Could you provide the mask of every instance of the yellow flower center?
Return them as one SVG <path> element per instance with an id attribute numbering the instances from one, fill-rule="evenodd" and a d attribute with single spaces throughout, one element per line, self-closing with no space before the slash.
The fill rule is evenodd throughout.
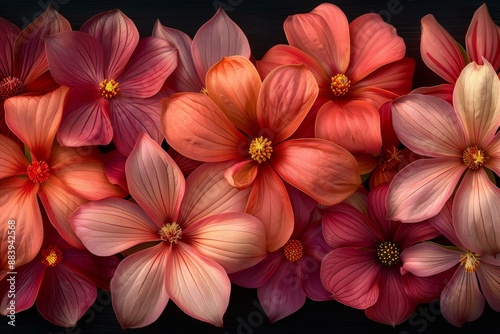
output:
<path id="1" fill-rule="evenodd" d="M 260 164 L 264 161 L 269 160 L 273 151 L 272 146 L 271 147 L 272 142 L 262 136 L 259 137 L 254 139 L 253 139 L 250 145 L 249 149 L 249 153 L 254 160 L 259 162 Z"/>
<path id="2" fill-rule="evenodd" d="M 460 260 L 460 264 L 463 265 L 466 272 L 475 272 L 479 266 L 480 264 L 480 259 L 479 255 L 470 251 L 467 251 L 467 253 L 461 256 Z"/>
<path id="3" fill-rule="evenodd" d="M 182 230 L 180 226 L 175 222 L 171 223 L 168 223 L 162 226 L 162 227 L 159 232 L 160 238 L 164 241 L 168 241 L 171 243 L 177 243 L 178 240 L 181 239 L 182 234 Z"/>
<path id="4" fill-rule="evenodd" d="M 474 170 L 478 170 L 488 159 L 488 158 L 484 150 L 475 146 L 471 146 L 464 150 L 463 155 L 463 161 L 466 166 L 470 169 Z"/>
<path id="5" fill-rule="evenodd" d="M 46 162 L 44 161 L 34 161 L 32 164 L 27 167 L 27 174 L 29 178 L 32 182 L 39 182 L 41 183 L 45 181 L 49 178 L 49 168 Z"/>
<path id="6" fill-rule="evenodd" d="M 401 161 L 402 155 L 401 156 L 401 151 L 396 148 L 395 146 L 391 146 L 381 153 L 379 157 L 377 162 L 379 167 L 382 171 L 386 171 L 388 169 L 395 169 Z"/>
<path id="7" fill-rule="evenodd" d="M 345 95 L 348 91 L 350 87 L 351 81 L 343 74 L 337 74 L 331 78 L 331 89 L 334 95 L 334 96 L 339 97 Z"/>
<path id="8" fill-rule="evenodd" d="M 54 267 L 63 260 L 62 252 L 57 246 L 51 245 L 50 246 L 46 248 L 41 251 L 41 263 L 46 266 L 49 267 Z"/>
<path id="9" fill-rule="evenodd" d="M 287 259 L 292 262 L 294 262 L 302 258 L 303 254 L 303 248 L 302 244 L 299 240 L 291 239 L 285 245 L 283 249 L 284 254 Z"/>
<path id="10" fill-rule="evenodd" d="M 391 266 L 398 263 L 399 262 L 400 254 L 400 250 L 396 244 L 390 241 L 382 243 L 378 246 L 378 250 L 377 255 L 380 262 L 386 266 Z"/>
<path id="11" fill-rule="evenodd" d="M 200 94 L 201 93 L 208 96 L 208 90 L 204 87 L 200 90 Z"/>
<path id="12" fill-rule="evenodd" d="M 23 93 L 24 89 L 24 85 L 22 81 L 18 78 L 9 76 L 0 81 L 0 101 L 4 100 L 10 97 L 19 95 Z"/>
<path id="13" fill-rule="evenodd" d="M 118 94 L 119 90 L 119 83 L 112 79 L 110 80 L 105 79 L 99 84 L 100 90 L 101 95 L 105 98 L 110 99 L 114 97 Z"/>

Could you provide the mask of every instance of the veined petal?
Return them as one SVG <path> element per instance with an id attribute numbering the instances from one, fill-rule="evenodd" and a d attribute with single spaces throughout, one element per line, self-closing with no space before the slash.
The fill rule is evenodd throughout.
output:
<path id="1" fill-rule="evenodd" d="M 368 251 L 360 248 L 343 247 L 335 249 L 326 255 L 323 260 L 321 266 L 321 279 L 326 289 L 332 293 L 332 297 L 343 304 L 358 309 L 365 309 L 375 304 L 379 297 L 379 288 L 377 282 L 381 266 L 376 262 L 375 250 Z"/>
<path id="2" fill-rule="evenodd" d="M 183 229 L 192 223 L 207 217 L 227 212 L 244 212 L 250 191 L 250 188 L 243 190 L 239 190 L 228 184 L 224 176 L 224 171 L 233 163 L 229 162 L 223 162 L 219 163 L 207 163 L 194 170 L 186 180 L 186 191 L 181 206 L 178 221 L 182 223 Z"/>
<path id="3" fill-rule="evenodd" d="M 113 135 L 113 131 L 109 115 L 109 104 L 107 100 L 100 95 L 98 91 L 85 90 L 76 88 L 78 89 L 70 89 L 66 102 L 62 119 L 57 135 L 57 139 L 60 144 L 64 146 L 73 146 L 106 145 L 111 142 Z"/>
<path id="4" fill-rule="evenodd" d="M 330 101 L 324 104 L 319 110 L 316 118 L 315 127 L 315 137 L 331 141 L 353 153 L 364 153 L 375 154 L 379 153 L 382 145 L 382 140 L 380 126 L 380 115 L 376 108 L 369 102 L 361 100 L 348 100 L 350 101 L 337 103 L 336 101 Z"/>
<path id="5" fill-rule="evenodd" d="M 199 29 L 193 39 L 192 48 L 192 57 L 199 77 L 203 80 L 207 72 L 213 65 L 224 57 L 236 55 L 240 55 L 246 58 L 250 58 L 251 52 L 249 43 L 244 33 L 235 22 L 234 23 L 220 7 L 214 16 L 203 25 Z"/>
<path id="6" fill-rule="evenodd" d="M 454 84 L 465 65 L 465 61 L 459 49 L 458 44 L 448 32 L 438 23 L 433 15 L 429 14 L 421 18 L 422 31 L 421 35 L 420 48 L 421 57 L 428 68 L 429 68 L 449 83 Z"/>
<path id="7" fill-rule="evenodd" d="M 51 73 L 54 78 L 59 84 L 71 87 L 76 87 L 95 90 L 97 93 L 99 90 L 99 84 L 104 78 L 103 48 L 99 42 L 91 35 L 77 31 L 68 31 L 45 37 L 46 51 Z"/>
<path id="8" fill-rule="evenodd" d="M 441 210 L 445 203 L 452 194 L 466 168 L 461 161 L 456 161 L 443 158 L 431 158 L 429 159 L 420 159 L 413 162 L 404 168 L 395 176 L 390 185 L 387 199 L 388 219 L 403 222 L 419 222 L 423 220 L 434 216 Z"/>
<path id="9" fill-rule="evenodd" d="M 430 240 L 437 237 L 441 235 L 440 231 L 439 231 L 427 220 L 414 224 L 399 224 L 397 232 L 394 238 L 394 242 L 397 243 L 400 249 L 404 249 L 413 245 L 419 242 Z"/>
<path id="10" fill-rule="evenodd" d="M 484 163 L 484 167 L 485 167 L 492 170 L 496 175 L 500 176 L 500 133 L 497 133 L 492 139 L 492 141 L 488 144 L 487 144 L 486 148 L 489 159 Z"/>
<path id="11" fill-rule="evenodd" d="M 140 40 L 125 69 L 116 79 L 120 86 L 119 95 L 136 98 L 148 98 L 158 93 L 167 78 L 177 66 L 177 52 L 164 39 L 153 37 L 147 37 Z M 156 102 L 160 105 L 159 101 Z"/>
<path id="12" fill-rule="evenodd" d="M 406 293 L 411 300 L 418 303 L 428 303 L 438 300 L 443 289 L 450 281 L 456 269 L 455 267 L 450 268 L 450 269 L 435 275 L 420 277 L 407 272 L 403 275 L 401 277 Z"/>
<path id="13" fill-rule="evenodd" d="M 452 216 L 452 208 L 453 198 L 450 198 L 445 204 L 440 212 L 435 216 L 428 219 L 429 223 L 435 227 L 441 233 L 454 245 L 458 248 L 463 250 L 467 249 L 457 237 L 454 227 Z"/>
<path id="14" fill-rule="evenodd" d="M 487 5 L 483 4 L 475 12 L 468 29 L 465 39 L 467 53 L 471 61 L 474 61 L 479 64 L 483 64 L 483 57 L 491 64 L 496 71 L 500 68 L 500 30 L 499 28 L 492 19 L 488 11 Z"/>
<path id="15" fill-rule="evenodd" d="M 10 22 L 0 17 L 0 45 L 2 45 L 2 49 L 0 51 L 0 76 L 4 78 L 9 76 L 12 74 L 13 66 L 13 54 L 14 44 L 16 39 L 20 32 L 20 30 L 17 26 Z"/>
<path id="16" fill-rule="evenodd" d="M 49 157 L 51 150 L 61 119 L 64 105 L 68 91 L 68 87 L 60 87 L 54 91 L 42 96 L 17 96 L 7 99 L 4 104 L 6 113 L 5 118 L 7 124 L 16 136 L 29 148 L 33 159 L 46 161 Z"/>
<path id="17" fill-rule="evenodd" d="M 270 163 L 279 175 L 286 181 L 322 204 L 331 205 L 338 203 L 345 199 L 356 191 L 361 182 L 356 161 L 349 152 L 337 145 L 328 141 L 320 139 L 293 139 L 284 142 L 275 147 Z"/>
<path id="18" fill-rule="evenodd" d="M 301 288 L 305 293 L 308 298 L 315 301 L 326 301 L 332 299 L 331 294 L 323 285 L 321 281 L 320 274 L 320 268 L 321 262 L 316 259 L 306 256 L 297 261 L 297 274 L 299 275 Z"/>
<path id="19" fill-rule="evenodd" d="M 116 79 L 123 70 L 129 60 L 139 41 L 139 33 L 133 21 L 125 15 L 120 10 L 116 9 L 110 11 L 101 13 L 96 15 L 83 24 L 79 31 L 85 32 L 93 36 L 102 46 L 103 54 L 104 74 L 107 79 Z"/>
<path id="20" fill-rule="evenodd" d="M 500 81 L 493 67 L 487 62 L 483 65 L 478 65 L 475 63 L 471 63 L 465 67 L 456 83 L 453 95 L 453 104 L 458 115 L 464 125 L 468 138 L 467 144 L 472 145 L 483 145 L 489 142 L 494 136 L 500 124 Z"/>
<path id="21" fill-rule="evenodd" d="M 135 328 L 147 326 L 157 320 L 165 308 L 169 299 L 165 286 L 165 282 L 168 271 L 167 261 L 171 254 L 168 247 L 162 243 L 155 246 L 142 250 L 127 257 L 119 264 L 111 283 L 111 292 L 114 312 L 122 328 Z"/>
<path id="22" fill-rule="evenodd" d="M 406 249 L 401 253 L 400 258 L 403 263 L 401 270 L 402 274 L 409 272 L 417 276 L 426 277 L 438 274 L 452 268 L 460 262 L 460 258 L 463 253 L 462 251 L 448 249 L 432 243 L 420 243 Z"/>
<path id="23" fill-rule="evenodd" d="M 275 143 L 279 143 L 292 135 L 300 125 L 310 110 L 318 94 L 318 85 L 312 73 L 303 65 L 286 65 L 273 70 L 264 80 L 259 95 L 257 103 L 257 119 L 261 129 L 266 129 L 272 133 L 272 137 L 268 138 Z"/>
<path id="24" fill-rule="evenodd" d="M 213 260 L 222 266 L 228 274 L 248 268 L 256 264 L 265 258 L 266 254 L 266 237 L 264 227 L 261 221 L 251 215 L 241 212 L 228 212 L 207 217 L 190 225 L 190 226 L 182 231 L 189 236 L 189 244 L 202 255 Z"/>
<path id="25" fill-rule="evenodd" d="M 498 225 L 498 217 L 500 217 L 500 189 L 490 181 L 484 169 L 476 171 L 466 172 L 458 188 L 454 198 L 452 211 L 453 223 L 458 239 L 470 250 L 480 254 L 486 253 L 494 256 L 500 252 L 500 228 Z"/>
<path id="26" fill-rule="evenodd" d="M 230 185 L 239 189 L 243 189 L 251 185 L 257 176 L 258 172 L 258 167 L 259 163 L 254 160 L 244 160 L 234 164 L 227 169 L 224 175 L 225 175 L 226 180 Z"/>
<path id="27" fill-rule="evenodd" d="M 450 103 L 433 96 L 410 94 L 394 100 L 392 106 L 393 124 L 395 132 L 403 144 L 415 153 L 430 157 L 453 157 L 461 160 L 464 148 L 467 147 L 466 129 Z"/>
<path id="28" fill-rule="evenodd" d="M 326 72 L 332 75 L 339 73 L 345 73 L 349 65 L 350 55 L 350 37 L 348 20 L 346 16 L 340 8 L 332 4 L 324 4 L 317 6 L 311 13 L 291 15 L 284 21 L 284 28 L 287 39 L 290 45 L 300 49 L 316 59 L 322 66 Z"/>
<path id="29" fill-rule="evenodd" d="M 114 198 L 108 198 L 101 200 L 88 203 L 82 205 L 70 215 L 69 220 L 73 229 L 82 242 L 89 251 L 99 256 L 108 256 L 119 253 L 141 243 L 160 240 L 159 233 L 159 229 L 139 206 L 126 200 Z"/>
<path id="30" fill-rule="evenodd" d="M 229 160 L 239 160 L 248 154 L 249 140 L 232 125 L 230 121 L 212 100 L 207 95 L 196 93 L 179 93 L 161 101 L 163 105 L 161 120 L 164 134 L 168 144 L 183 155 L 192 159 L 208 162 L 215 162 Z"/>
<path id="31" fill-rule="evenodd" d="M 483 312 L 485 304 L 485 299 L 481 293 L 475 273 L 470 273 L 460 268 L 455 273 L 448 285 L 442 291 L 440 299 L 440 309 L 443 316 L 446 320 L 456 327 L 460 327 L 466 322 L 470 322 L 479 318 Z"/>
<path id="32" fill-rule="evenodd" d="M 26 169 L 29 164 L 27 160 L 24 156 L 18 145 L 13 141 L 7 137 L 0 134 L 0 156 L 5 158 L 0 159 L 0 180 L 11 176 L 20 175 L 26 175 Z"/>
<path id="33" fill-rule="evenodd" d="M 482 292 L 489 305 L 497 312 L 500 310 L 500 283 L 499 279 L 500 275 L 500 259 L 485 256 L 481 258 L 481 262 L 480 266 L 476 272 L 478 277 Z"/>
<path id="34" fill-rule="evenodd" d="M 228 276 L 222 267 L 213 260 L 203 256 L 187 244 L 180 242 L 172 249 L 167 262 L 166 275 L 166 288 L 170 297 L 175 304 L 188 315 L 196 319 L 210 323 L 216 326 L 222 327 L 223 323 L 223 317 L 228 305 L 231 286 Z"/>
<path id="35" fill-rule="evenodd" d="M 144 210 L 159 228 L 168 223 L 176 222 L 178 217 L 181 203 L 185 190 L 185 180 L 181 171 L 170 156 L 163 150 L 159 144 L 152 140 L 149 136 L 142 134 L 139 138 L 126 163 L 125 169 L 128 187 L 131 195 Z"/>
<path id="36" fill-rule="evenodd" d="M 454 86 L 455 85 L 446 83 L 446 84 L 437 85 L 433 86 L 425 87 L 419 87 L 411 91 L 411 94 L 415 94 L 430 95 L 435 96 L 444 100 L 445 100 L 451 104 L 452 100 Z"/>
<path id="37" fill-rule="evenodd" d="M 346 74 L 350 81 L 355 84 L 378 68 L 401 59 L 404 57 L 406 50 L 405 44 L 402 38 L 398 36 L 395 27 L 383 21 L 382 16 L 374 13 L 369 13 L 358 17 L 350 23 L 349 27 L 351 42 L 351 57 L 348 70 Z"/>
<path id="38" fill-rule="evenodd" d="M 255 265 L 249 268 L 233 273 L 229 274 L 230 280 L 234 283 L 240 286 L 247 288 L 257 288 L 263 285 L 274 276 L 276 272 L 282 265 L 285 260 L 281 249 L 272 253 L 268 253 L 266 257 Z"/>
<path id="39" fill-rule="evenodd" d="M 258 72 L 252 63 L 246 58 L 242 56 L 234 56 L 230 57 L 226 57 L 214 64 L 208 71 L 206 75 L 206 88 L 209 96 L 224 113 L 234 126 L 249 136 L 256 136 L 259 129 L 257 119 L 257 102 L 261 85 L 261 81 Z"/>

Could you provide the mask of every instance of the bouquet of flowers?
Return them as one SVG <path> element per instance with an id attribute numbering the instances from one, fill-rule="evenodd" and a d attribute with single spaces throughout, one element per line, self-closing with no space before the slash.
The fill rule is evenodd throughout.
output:
<path id="1" fill-rule="evenodd" d="M 412 87 L 415 60 L 406 56 L 406 45 L 393 26 L 376 13 L 363 14 L 350 22 L 340 7 L 326 2 L 307 12 L 289 16 L 283 24 L 288 44 L 273 45 L 260 59 L 254 59 L 247 36 L 222 8 L 191 37 L 157 21 L 150 37 L 140 37 L 134 22 L 119 9 L 96 14 L 77 30 L 51 6 L 23 30 L 0 17 L 0 183 L 0 311 L 14 327 L 16 314 L 34 306 L 45 319 L 60 327 L 74 327 L 96 300 L 99 291 L 110 291 L 113 310 L 122 328 L 141 328 L 156 322 L 170 300 L 191 318 L 222 328 L 233 285 L 256 289 L 260 306 L 272 324 L 295 313 L 309 300 L 337 302 L 362 311 L 372 321 L 392 326 L 406 322 L 420 304 L 439 300 L 441 315 L 457 328 L 482 316 L 486 304 L 500 312 L 500 94 L 500 30 L 483 4 L 473 15 L 462 47 L 430 14 L 422 18 L 420 55 L 427 66 L 447 83 L 426 87 Z"/>

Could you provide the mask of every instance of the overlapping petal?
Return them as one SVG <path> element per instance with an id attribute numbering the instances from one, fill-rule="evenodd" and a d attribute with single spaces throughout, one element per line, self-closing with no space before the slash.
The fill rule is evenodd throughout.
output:
<path id="1" fill-rule="evenodd" d="M 499 279 L 500 275 L 500 259 L 495 258 L 486 256 L 481 258 L 481 262 L 480 267 L 476 272 L 480 285 L 483 294 L 488 303 L 497 313 L 500 308 L 500 283 Z"/>
<path id="2" fill-rule="evenodd" d="M 0 134 L 0 156 L 5 157 L 4 159 L 0 159 L 0 180 L 11 176 L 18 175 L 22 175 L 26 173 L 26 169 L 28 165 L 28 162 L 22 153 L 18 145 L 13 141 L 5 136 Z"/>
<path id="3" fill-rule="evenodd" d="M 20 32 L 20 30 L 17 26 L 6 20 L 0 17 L 0 45 L 4 46 L 0 52 L 0 77 L 7 77 L 11 74 L 13 62 L 13 52 L 15 41 Z"/>
<path id="4" fill-rule="evenodd" d="M 404 273 L 409 272 L 417 276 L 421 276 L 425 277 L 438 274 L 451 268 L 460 262 L 460 258 L 463 252 L 456 250 L 447 249 L 436 244 L 430 243 L 420 243 L 404 250 L 401 254 L 401 259 L 403 263 L 401 271 Z"/>
<path id="5" fill-rule="evenodd" d="M 500 68 L 500 29 L 492 19 L 488 11 L 487 5 L 483 4 L 475 12 L 468 29 L 465 39 L 467 55 L 468 55 L 471 61 L 474 61 L 479 64 L 483 64 L 483 57 L 492 64 L 493 68 L 497 70 Z"/>

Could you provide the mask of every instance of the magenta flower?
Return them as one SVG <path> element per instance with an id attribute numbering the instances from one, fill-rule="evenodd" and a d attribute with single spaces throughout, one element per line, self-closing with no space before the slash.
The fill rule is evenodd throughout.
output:
<path id="1" fill-rule="evenodd" d="M 421 302 L 429 302 L 437 298 L 445 284 L 443 275 L 423 279 L 415 276 L 401 275 L 400 270 L 401 265 L 400 252 L 419 242 L 431 239 L 439 235 L 438 231 L 427 222 L 419 224 L 403 224 L 399 222 L 386 220 L 385 202 L 388 188 L 387 184 L 383 184 L 370 191 L 368 198 L 368 216 L 353 206 L 343 203 L 330 207 L 325 214 L 323 220 L 323 233 L 327 244 L 334 249 L 323 258 L 321 266 L 321 279 L 325 287 L 333 294 L 333 298 L 348 306 L 364 310 L 369 319 L 394 326 L 405 321 Z"/>
<path id="2" fill-rule="evenodd" d="M 249 288 L 257 288 L 258 298 L 271 323 L 279 320 L 299 310 L 304 304 L 307 297 L 316 301 L 323 301 L 331 299 L 330 294 L 323 286 L 320 280 L 320 264 L 323 257 L 330 249 L 323 239 L 321 225 L 321 221 L 313 213 L 318 203 L 289 185 L 288 189 L 294 213 L 294 230 L 288 242 L 278 250 L 268 254 L 266 258 L 253 267 L 240 271 L 230 275 L 231 281 L 241 286 Z"/>
<path id="3" fill-rule="evenodd" d="M 426 277 L 437 274 L 451 269 L 454 273 L 451 279 L 443 290 L 440 297 L 440 311 L 447 321 L 460 328 L 464 323 L 478 319 L 483 312 L 486 300 L 495 311 L 500 312 L 500 258 L 482 253 L 477 253 L 468 249 L 460 240 L 454 230 L 452 200 L 449 200 L 438 214 L 428 221 L 453 243 L 456 247 L 444 246 L 432 243 L 423 243 L 410 247 L 402 252 L 401 258 L 403 262 L 402 273 L 409 272 L 417 276 Z"/>
<path id="4" fill-rule="evenodd" d="M 139 33 L 134 23 L 119 10 L 115 10 L 96 15 L 84 24 L 79 31 L 66 32 L 46 37 L 47 56 L 54 79 L 60 84 L 71 88 L 65 107 L 61 127 L 58 132 L 58 140 L 63 146 L 108 145 L 112 140 L 122 154 L 128 155 L 142 131 L 146 133 L 159 143 L 163 140 L 159 122 L 161 108 L 160 97 L 155 96 L 159 91 L 167 77 L 177 65 L 176 51 L 160 38 L 150 37 L 139 40 Z"/>
<path id="5" fill-rule="evenodd" d="M 436 215 L 456 190 L 453 206 L 454 225 L 457 235 L 463 244 L 476 253 L 487 253 L 493 255 L 500 253 L 500 230 L 498 226 L 498 218 L 500 214 L 500 189 L 489 179 L 487 169 L 500 176 L 500 133 L 496 133 L 500 125 L 500 82 L 497 74 L 490 64 L 485 61 L 484 65 L 470 64 L 466 66 L 457 81 L 453 93 L 453 106 L 447 102 L 434 96 L 412 94 L 396 99 L 393 103 L 393 123 L 395 131 L 403 144 L 414 152 L 427 158 L 417 160 L 401 170 L 391 182 L 388 198 L 389 218 L 406 222 L 418 222 Z"/>
<path id="6" fill-rule="evenodd" d="M 44 215 L 44 240 L 40 251 L 32 261 L 15 269 L 15 284 L 16 294 L 14 299 L 8 297 L 11 282 L 8 276 L 0 281 L 0 314 L 5 315 L 9 314 L 10 301 L 15 300 L 15 309 L 16 313 L 28 309 L 36 302 L 37 311 L 46 319 L 59 327 L 73 327 L 95 301 L 97 296 L 97 286 L 108 291 L 110 281 L 119 262 L 118 258 L 113 256 L 107 257 L 97 257 L 86 250 L 76 249 L 64 241 L 50 224 Z"/>
<path id="7" fill-rule="evenodd" d="M 203 164 L 185 180 L 181 171 L 170 157 L 154 140 L 143 133 L 128 158 L 125 167 L 128 187 L 133 198 L 138 204 L 123 199 L 111 198 L 89 203 L 79 207 L 70 218 L 72 225 L 86 247 L 94 254 L 104 256 L 119 253 L 138 245 L 140 250 L 126 257 L 119 265 L 111 283 L 113 306 L 119 322 L 123 328 L 143 327 L 156 321 L 170 299 L 187 314 L 197 319 L 222 327 L 222 317 L 228 305 L 231 285 L 227 273 L 238 271 L 256 264 L 265 257 L 265 233 L 262 223 L 256 218 L 243 212 L 248 196 L 248 190 L 239 191 L 228 185 L 223 175 L 228 163 Z"/>

